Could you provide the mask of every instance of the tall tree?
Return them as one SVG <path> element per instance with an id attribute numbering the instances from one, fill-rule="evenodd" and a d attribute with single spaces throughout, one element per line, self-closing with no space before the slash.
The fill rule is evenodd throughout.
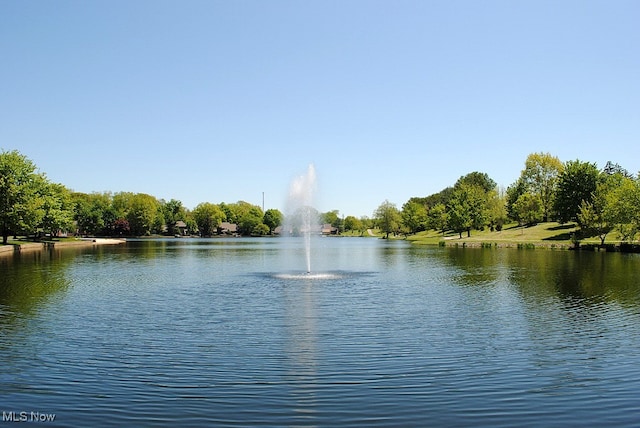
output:
<path id="1" fill-rule="evenodd" d="M 162 201 L 161 206 L 162 214 L 167 228 L 167 232 L 170 236 L 180 232 L 176 229 L 176 225 L 178 221 L 186 221 L 186 210 L 181 201 L 175 199 L 171 199 L 171 200 L 167 202 Z"/>
<path id="2" fill-rule="evenodd" d="M 354 216 L 347 216 L 344 220 L 344 226 L 345 230 L 350 231 L 358 231 L 363 232 L 365 228 L 364 227 L 362 221 Z"/>
<path id="3" fill-rule="evenodd" d="M 160 204 L 156 198 L 150 195 L 141 193 L 137 193 L 131 198 L 126 217 L 129 224 L 131 233 L 136 236 L 142 236 L 150 234 L 157 215 Z"/>
<path id="4" fill-rule="evenodd" d="M 385 238 L 388 238 L 390 233 L 396 233 L 399 231 L 401 222 L 400 213 L 395 204 L 385 200 L 375 211 L 373 216 L 382 232 L 386 234 Z"/>
<path id="5" fill-rule="evenodd" d="M 258 225 L 263 223 L 263 218 L 264 214 L 259 206 L 243 201 L 239 201 L 236 203 L 227 205 L 232 213 L 232 218 L 234 218 L 235 222 L 238 226 L 238 231 L 244 235 L 250 235 Z"/>
<path id="6" fill-rule="evenodd" d="M 490 178 L 488 174 L 475 171 L 460 177 L 454 186 L 454 189 L 458 187 L 463 184 L 480 187 L 485 193 L 487 193 L 495 189 L 497 185 L 494 180 Z"/>
<path id="7" fill-rule="evenodd" d="M 411 199 L 402 206 L 401 216 L 402 222 L 408 231 L 408 232 L 414 234 L 420 231 L 426 230 L 428 219 L 428 213 L 426 205 L 415 200 Z"/>
<path id="8" fill-rule="evenodd" d="M 557 191 L 554 200 L 554 210 L 560 223 L 565 223 L 571 221 L 577 221 L 577 217 L 583 202 L 590 203 L 596 190 L 599 175 L 599 171 L 595 163 L 584 162 L 577 160 L 565 162 L 563 170 L 558 177 Z"/>
<path id="9" fill-rule="evenodd" d="M 88 194 L 76 192 L 71 194 L 74 206 L 74 218 L 76 222 L 79 234 L 84 235 L 109 235 L 116 219 L 113 213 L 114 211 L 111 202 L 111 195 L 108 193 L 94 193 Z"/>
<path id="10" fill-rule="evenodd" d="M 448 209 L 449 219 L 449 227 L 459 234 L 462 238 L 462 232 L 466 231 L 470 238 L 472 228 L 477 229 L 482 229 L 486 222 L 487 216 L 486 205 L 487 201 L 486 194 L 483 188 L 474 184 L 461 183 L 455 188 L 449 203 Z"/>
<path id="11" fill-rule="evenodd" d="M 45 232 L 49 232 L 52 237 L 56 235 L 59 230 L 68 231 L 73 225 L 73 204 L 70 191 L 66 187 L 61 184 L 51 183 L 47 183 L 42 186 L 42 195 L 41 193 L 42 202 L 43 216 L 41 225 Z"/>
<path id="12" fill-rule="evenodd" d="M 37 173 L 35 164 L 29 159 L 14 149 L 8 152 L 3 150 L 0 154 L 0 226 L 3 244 L 7 244 L 9 234 L 14 234 L 23 230 L 32 231 L 41 221 L 44 212 L 42 208 L 42 200 L 39 196 L 43 185 L 47 183 L 45 176 Z"/>
<path id="13" fill-rule="evenodd" d="M 540 222 L 543 218 L 544 214 L 542 204 L 539 195 L 526 192 L 519 196 L 516 202 L 512 206 L 513 214 L 520 225 L 531 225 Z"/>
<path id="14" fill-rule="evenodd" d="M 542 205 L 543 213 L 543 221 L 549 221 L 553 210 L 554 197 L 559 176 L 563 170 L 563 165 L 559 159 L 548 153 L 533 153 L 528 156 L 525 162 L 525 169 L 522 171 L 521 176 L 529 192 L 538 196 Z"/>
<path id="15" fill-rule="evenodd" d="M 278 226 L 282 225 L 284 217 L 282 213 L 276 209 L 267 209 L 263 217 L 263 222 L 269 229 L 269 233 L 273 233 L 273 232 Z"/>
<path id="16" fill-rule="evenodd" d="M 609 193 L 607 199 L 606 218 L 611 220 L 615 224 L 622 241 L 632 241 L 640 230 L 640 179 L 636 179 L 624 177 L 619 185 Z"/>
<path id="17" fill-rule="evenodd" d="M 441 205 L 447 206 L 453 192 L 454 188 L 450 186 L 437 193 L 428 196 L 422 199 L 425 199 L 420 202 L 425 204 L 428 207 L 433 207 L 439 204 L 443 204 Z"/>
<path id="18" fill-rule="evenodd" d="M 201 236 L 211 236 L 217 233 L 217 228 L 221 222 L 225 220 L 225 213 L 219 206 L 208 202 L 204 202 L 197 205 L 193 212 L 193 216 L 200 232 Z"/>
<path id="19" fill-rule="evenodd" d="M 507 215 L 510 219 L 518 221 L 518 214 L 514 208 L 516 203 L 520 196 L 527 192 L 527 186 L 523 178 L 519 177 L 514 183 L 507 188 L 505 197 L 506 199 L 506 205 Z"/>
<path id="20" fill-rule="evenodd" d="M 487 200 L 486 204 L 487 210 L 487 221 L 488 225 L 492 231 L 501 231 L 503 226 L 507 221 L 506 200 L 504 191 L 500 191 L 496 188 L 495 190 L 492 190 L 487 193 Z"/>
<path id="21" fill-rule="evenodd" d="M 329 224 L 333 227 L 337 228 L 340 232 L 344 229 L 343 220 L 339 215 L 339 210 L 334 210 L 321 214 L 321 224 Z"/>
<path id="22" fill-rule="evenodd" d="M 445 205 L 441 203 L 438 203 L 429 210 L 428 215 L 428 227 L 432 229 L 440 231 L 444 235 L 445 232 L 449 223 L 449 215 Z"/>
<path id="23" fill-rule="evenodd" d="M 583 235 L 590 236 L 597 235 L 601 241 L 601 245 L 603 245 L 607 236 L 614 228 L 617 220 L 616 207 L 617 201 L 614 194 L 615 190 L 619 188 L 625 180 L 629 179 L 625 173 L 621 172 L 607 172 L 605 169 L 599 176 L 598 182 L 591 201 L 583 201 L 578 214 L 577 220 Z"/>

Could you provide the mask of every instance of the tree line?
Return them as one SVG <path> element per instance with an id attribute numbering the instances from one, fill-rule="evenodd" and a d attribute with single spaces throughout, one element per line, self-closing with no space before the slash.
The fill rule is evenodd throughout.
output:
<path id="1" fill-rule="evenodd" d="M 283 213 L 276 209 L 264 210 L 259 206 L 243 201 L 232 203 L 201 202 L 192 211 L 185 207 L 180 200 L 173 199 L 166 201 L 145 193 L 120 192 L 84 193 L 72 191 L 63 185 L 51 182 L 44 173 L 40 173 L 33 162 L 17 150 L 0 152 L 0 226 L 3 244 L 7 244 L 9 236 L 29 236 L 36 237 L 44 235 L 56 236 L 60 231 L 69 232 L 84 236 L 146 236 L 155 234 L 173 236 L 177 234 L 196 235 L 205 237 L 219 234 L 223 221 L 235 225 L 237 234 L 259 236 L 273 234 L 277 227 L 282 225 L 285 219 Z M 336 210 L 325 213 L 314 212 L 321 222 L 337 225 L 343 230 L 343 221 Z M 349 218 L 344 223 L 351 228 L 362 228 L 361 224 L 354 224 Z"/>
<path id="2" fill-rule="evenodd" d="M 69 231 L 88 236 L 142 236 L 154 234 L 172 235 L 183 232 L 193 235 L 210 236 L 217 234 L 221 222 L 228 222 L 237 225 L 237 233 L 246 234 L 264 235 L 270 233 L 283 222 L 283 214 L 274 208 L 264 211 L 258 206 L 245 202 L 215 204 L 204 201 L 190 211 L 178 200 L 165 201 L 143 193 L 121 192 L 85 193 L 73 192 L 61 184 L 51 182 L 44 173 L 40 173 L 32 161 L 17 150 L 0 152 L 0 227 L 4 244 L 8 243 L 8 237 L 12 235 L 37 236 L 47 234 L 54 236 L 60 231 Z"/>
<path id="3" fill-rule="evenodd" d="M 549 153 L 532 153 L 526 159 L 524 168 L 517 180 L 504 190 L 485 173 L 473 172 L 459 178 L 455 184 L 427 197 L 412 197 L 400 209 L 386 200 L 375 210 L 372 217 L 340 216 L 339 209 L 321 213 L 314 211 L 321 223 L 329 224 L 339 232 L 358 231 L 363 235 L 368 228 L 379 228 L 387 237 L 391 234 L 413 234 L 427 230 L 471 235 L 471 231 L 487 229 L 498 231 L 510 221 L 524 226 L 552 220 L 562 223 L 575 222 L 580 226 L 580 237 L 598 236 L 603 245 L 608 234 L 615 230 L 622 241 L 633 241 L 640 230 L 640 175 L 633 175 L 619 165 L 609 161 L 601 171 L 595 163 L 577 160 L 564 163 Z M 127 192 L 80 193 L 71 191 L 63 185 L 51 182 L 44 173 L 38 172 L 36 165 L 17 150 L 0 152 L 0 227 L 5 245 L 10 235 L 28 235 L 49 234 L 54 237 L 59 231 L 69 231 L 88 236 L 144 236 L 154 234 L 174 235 L 180 233 L 203 236 L 217 235 L 222 222 L 235 224 L 240 235 L 271 235 L 286 219 L 278 209 L 265 210 L 248 202 L 220 203 L 202 202 L 190 211 L 178 200 L 166 201 L 147 194 Z"/>
<path id="4" fill-rule="evenodd" d="M 597 236 L 603 246 L 607 236 L 613 231 L 617 231 L 619 239 L 624 242 L 632 242 L 640 230 L 640 173 L 634 176 L 617 163 L 608 162 L 602 170 L 594 163 L 577 160 L 562 162 L 556 157 L 548 153 L 532 153 L 526 159 L 524 168 L 517 180 L 504 191 L 485 173 L 473 172 L 461 177 L 455 184 L 427 197 L 412 197 L 400 209 L 386 200 L 375 210 L 374 219 L 378 227 L 386 234 L 412 234 L 426 230 L 450 231 L 471 236 L 471 231 L 488 228 L 499 232 L 507 222 L 516 222 L 521 226 L 533 225 L 540 222 L 555 221 L 562 223 L 575 222 L 580 227 L 575 239 Z"/>

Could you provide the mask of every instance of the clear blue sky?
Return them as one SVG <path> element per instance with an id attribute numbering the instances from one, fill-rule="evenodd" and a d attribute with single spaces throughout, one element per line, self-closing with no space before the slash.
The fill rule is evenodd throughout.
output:
<path id="1" fill-rule="evenodd" d="M 127 191 L 148 193 L 165 200 L 178 199 L 191 209 L 201 202 L 250 202 L 261 206 L 264 191 L 267 208 L 284 208 L 290 181 L 314 163 L 318 178 L 317 208 L 321 211 L 339 210 L 342 215 L 369 216 L 386 198 L 400 208 L 411 196 L 427 196 L 455 183 L 460 176 L 473 171 L 484 172 L 505 188 L 517 179 L 530 152 L 549 152 L 564 161 L 578 159 L 597 163 L 600 168 L 610 159 L 634 173 L 640 170 L 640 1 L 540 1 L 374 1 L 276 1 L 144 1 L 128 0 L 90 1 L 35 1 L 0 0 L 0 148 L 23 152 L 51 179 L 77 191 Z"/>

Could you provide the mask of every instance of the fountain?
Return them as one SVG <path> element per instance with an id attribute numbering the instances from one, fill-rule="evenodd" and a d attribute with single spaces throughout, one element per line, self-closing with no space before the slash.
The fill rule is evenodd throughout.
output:
<path id="1" fill-rule="evenodd" d="M 312 254 L 311 256 L 312 233 L 320 231 L 318 212 L 313 206 L 313 199 L 316 188 L 316 175 L 314 165 L 310 164 L 305 174 L 297 177 L 292 181 L 289 192 L 286 209 L 286 218 L 283 230 L 284 235 L 302 236 L 303 240 L 306 269 L 303 273 L 297 272 L 285 272 L 269 274 L 270 277 L 287 280 L 317 280 L 338 279 L 344 277 L 344 272 L 312 272 L 311 265 Z"/>
<path id="2" fill-rule="evenodd" d="M 317 220 L 316 212 L 313 206 L 313 196 L 316 189 L 316 177 L 314 165 L 310 164 L 306 174 L 295 178 L 292 182 L 289 193 L 287 211 L 288 224 L 285 230 L 289 230 L 293 233 L 302 235 L 304 239 L 304 245 L 306 264 L 306 273 L 311 274 L 311 235 Z"/>

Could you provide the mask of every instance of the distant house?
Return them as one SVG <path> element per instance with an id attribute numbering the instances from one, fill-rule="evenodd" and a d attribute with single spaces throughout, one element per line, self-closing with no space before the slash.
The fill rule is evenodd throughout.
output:
<path id="1" fill-rule="evenodd" d="M 175 225 L 176 235 L 185 236 L 186 236 L 188 232 L 187 230 L 187 226 L 185 222 L 181 220 L 178 220 Z"/>
<path id="2" fill-rule="evenodd" d="M 323 235 L 336 235 L 338 232 L 338 228 L 334 227 L 330 224 L 325 224 L 322 226 L 321 233 Z"/>
<path id="3" fill-rule="evenodd" d="M 234 235 L 234 236 L 238 234 L 238 229 L 237 224 L 226 222 L 222 222 L 218 227 L 218 234 Z"/>

